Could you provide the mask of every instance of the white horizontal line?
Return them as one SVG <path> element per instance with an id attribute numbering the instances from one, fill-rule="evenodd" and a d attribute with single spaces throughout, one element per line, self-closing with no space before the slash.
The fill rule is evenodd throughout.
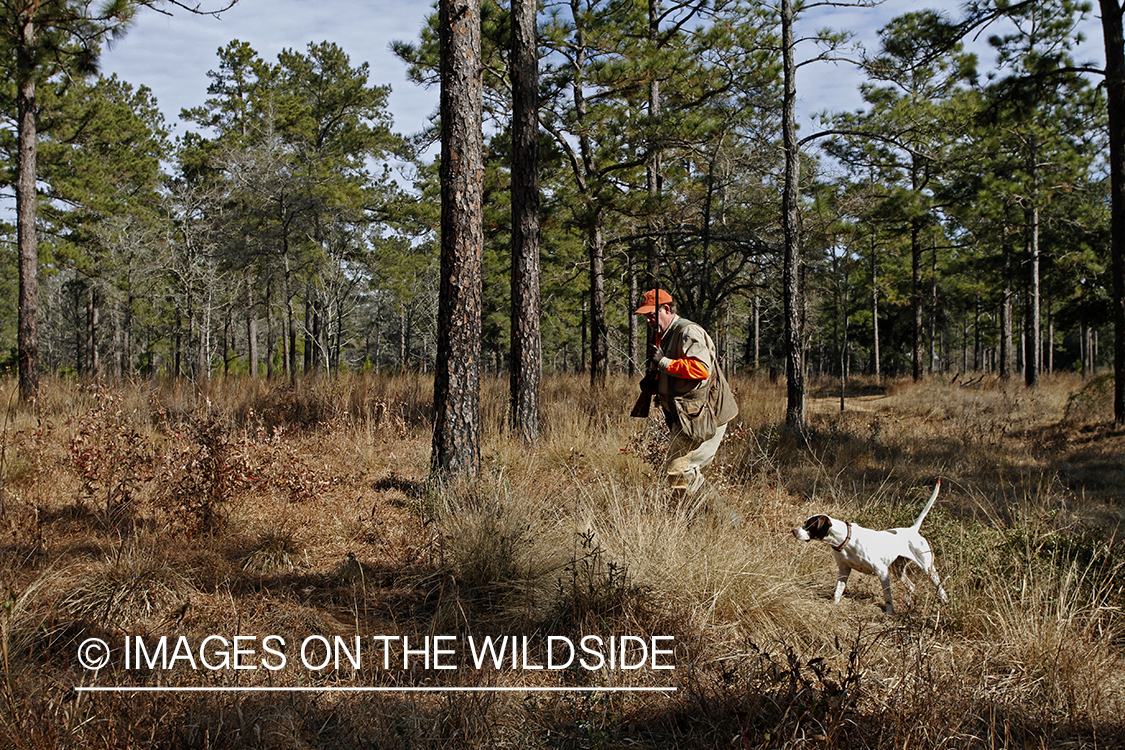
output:
<path id="1" fill-rule="evenodd" d="M 337 687 L 325 686 L 321 687 L 251 686 L 210 687 L 200 686 L 166 687 L 93 686 L 75 686 L 77 692 L 276 692 L 675 692 L 677 687 L 464 687 Z"/>

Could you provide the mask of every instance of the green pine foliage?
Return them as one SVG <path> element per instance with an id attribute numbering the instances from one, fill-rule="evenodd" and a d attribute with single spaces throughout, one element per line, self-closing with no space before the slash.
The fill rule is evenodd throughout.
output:
<path id="1" fill-rule="evenodd" d="M 43 36 L 38 122 L 44 370 L 81 373 L 209 375 L 250 371 L 290 376 L 321 369 L 429 369 L 435 357 L 439 191 L 433 128 L 418 134 L 399 134 L 388 106 L 389 84 L 328 40 L 266 60 L 245 41 L 233 40 L 219 50 L 199 104 L 180 113 L 191 129 L 173 141 L 144 82 L 90 77 L 98 49 L 75 46 L 75 28 Z M 979 59 L 959 46 L 960 19 L 915 10 L 889 23 L 863 64 L 862 110 L 820 115 L 830 138 L 809 138 L 802 147 L 802 231 L 807 363 L 812 373 L 897 375 L 914 370 L 997 371 L 1005 339 L 1010 341 L 1010 373 L 1022 366 L 1019 340 L 1030 306 L 1025 290 L 1030 206 L 1037 207 L 1044 368 L 1088 368 L 1106 364 L 1110 291 L 1104 95 L 1074 62 L 1074 25 L 1085 10 L 1078 3 L 1031 7 L 993 40 L 995 58 Z M 540 8 L 541 325 L 546 372 L 637 367 L 639 327 L 630 310 L 655 252 L 662 284 L 674 293 L 682 314 L 712 329 L 729 368 L 781 368 L 780 69 L 776 16 L 771 9 L 739 0 L 696 0 L 686 3 L 576 0 Z M 483 367 L 506 371 L 509 351 L 509 18 L 504 2 L 482 4 L 486 121 Z M 432 18 L 413 40 L 394 45 L 414 84 L 436 86 L 437 45 Z M 77 23 L 120 32 L 141 4 L 124 2 Z M 0 182 L 11 187 L 15 174 L 13 130 L 1 129 Z M 850 35 L 818 31 L 824 60 L 841 53 Z M 0 96 L 6 118 L 14 118 L 14 65 L 8 63 Z M 0 323 L 0 352 L 15 347 L 14 308 Z M 15 288 L 14 253 L 2 278 Z M 815 17 L 797 19 L 811 33 Z"/>

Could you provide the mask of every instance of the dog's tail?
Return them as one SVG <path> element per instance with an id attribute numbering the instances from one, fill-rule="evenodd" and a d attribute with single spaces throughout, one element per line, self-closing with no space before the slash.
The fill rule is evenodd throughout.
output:
<path id="1" fill-rule="evenodd" d="M 911 528 L 915 530 L 918 530 L 935 502 L 940 490 L 941 484 L 941 478 L 939 477 L 935 486 L 932 494 L 925 506 L 920 513 Z"/>

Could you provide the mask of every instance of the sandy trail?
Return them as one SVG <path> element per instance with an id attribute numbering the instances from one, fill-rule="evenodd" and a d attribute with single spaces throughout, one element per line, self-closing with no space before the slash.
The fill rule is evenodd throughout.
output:
<path id="1" fill-rule="evenodd" d="M 880 411 L 889 407 L 891 397 L 883 394 L 875 395 L 851 396 L 844 398 L 844 411 L 870 413 Z M 840 396 L 835 396 L 809 399 L 808 408 L 810 412 L 821 413 L 840 412 Z"/>

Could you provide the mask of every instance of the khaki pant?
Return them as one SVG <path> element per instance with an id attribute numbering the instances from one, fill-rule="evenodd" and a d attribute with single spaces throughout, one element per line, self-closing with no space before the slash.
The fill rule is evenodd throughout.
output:
<path id="1" fill-rule="evenodd" d="M 700 442 L 688 439 L 679 428 L 673 432 L 668 449 L 664 470 L 667 476 L 668 485 L 674 489 L 683 490 L 690 494 L 697 492 L 706 481 L 701 469 L 711 465 L 727 428 L 725 424 L 718 427 L 714 436 L 708 440 Z"/>

